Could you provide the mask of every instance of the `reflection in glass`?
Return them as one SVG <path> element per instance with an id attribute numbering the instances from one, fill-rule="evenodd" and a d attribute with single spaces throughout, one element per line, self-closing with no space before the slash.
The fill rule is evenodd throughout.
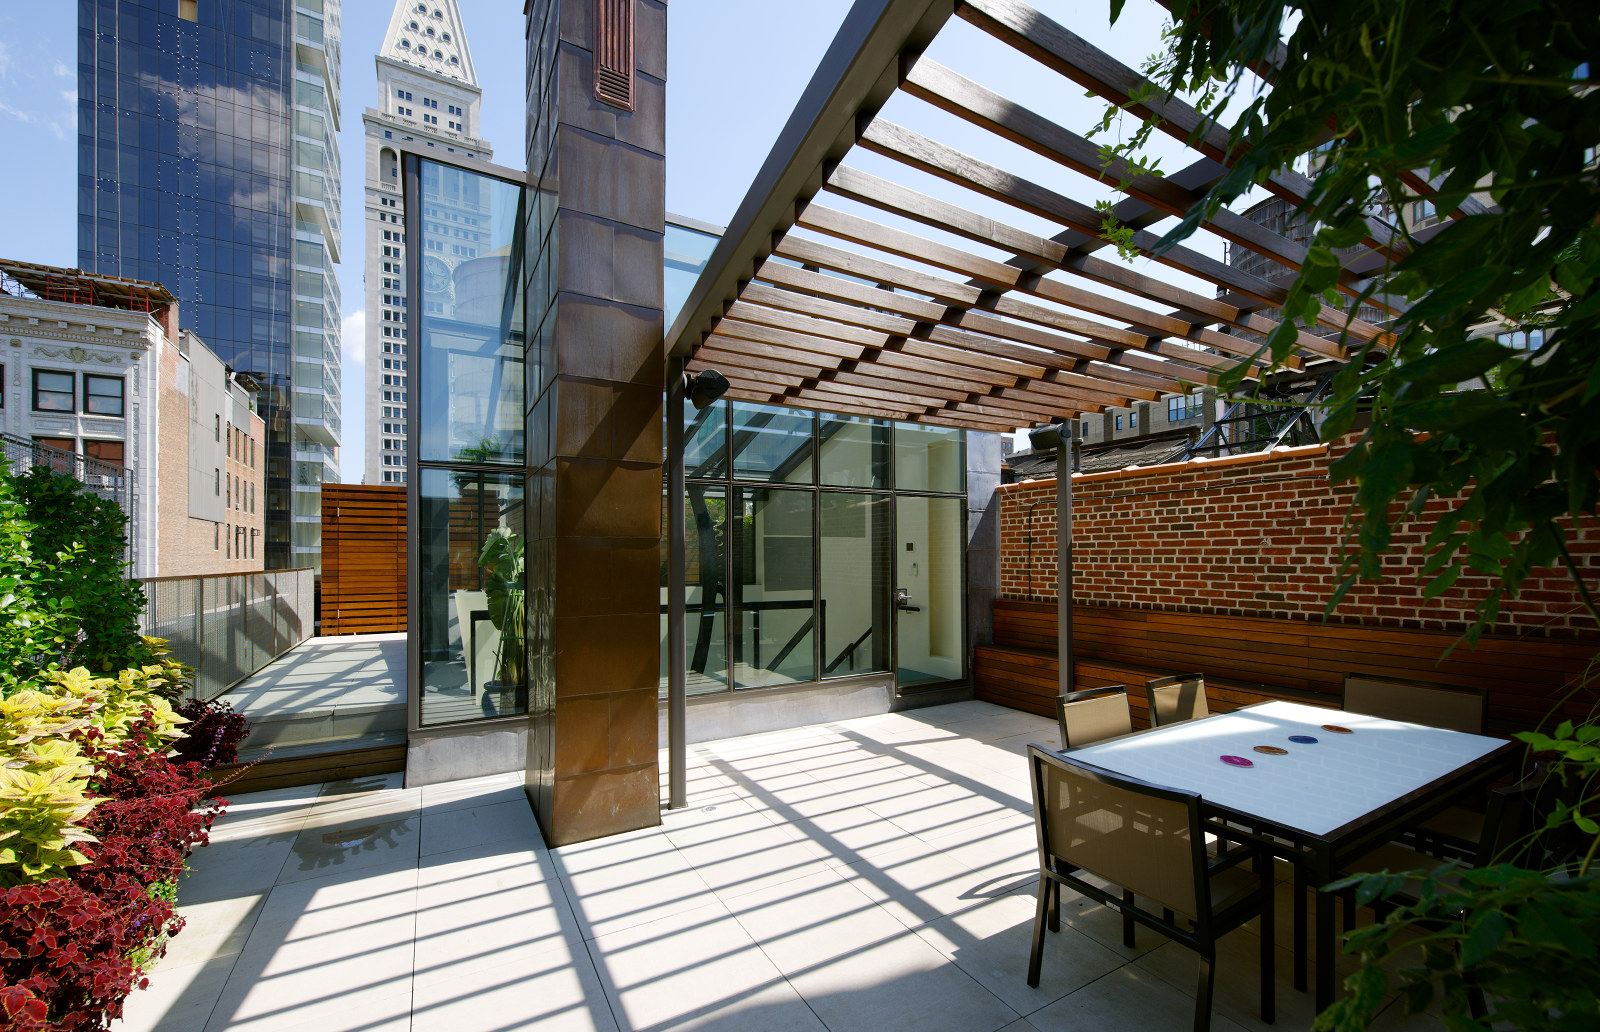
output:
<path id="1" fill-rule="evenodd" d="M 664 247 L 664 325 L 670 328 L 707 263 L 719 239 L 716 235 L 669 222 L 665 223 Z"/>
<path id="2" fill-rule="evenodd" d="M 901 687 L 953 680 L 962 676 L 964 651 L 964 594 L 965 498 L 898 497 L 896 505 L 896 598 L 898 649 L 898 682 Z"/>
<path id="3" fill-rule="evenodd" d="M 418 568 L 420 576 L 416 611 L 421 657 L 421 725 L 432 725 L 527 712 L 523 539 L 523 477 L 457 470 L 422 469 L 418 478 Z"/>
<path id="4" fill-rule="evenodd" d="M 732 402 L 733 477 L 777 483 L 809 484 L 814 482 L 813 467 L 812 415 L 809 411 L 777 406 L 767 406 L 741 402 Z"/>
<path id="5" fill-rule="evenodd" d="M 524 341 L 520 273 L 523 188 L 519 184 L 426 160 L 420 162 L 422 223 L 421 304 L 412 316 L 417 320 L 417 374 L 411 384 L 428 416 L 413 427 L 420 460 L 520 464 L 523 458 Z"/>
<path id="6" fill-rule="evenodd" d="M 726 587 L 727 498 L 724 488 L 689 483 L 686 491 L 684 561 L 686 589 L 686 690 L 688 695 L 705 694 L 726 689 L 728 682 L 727 652 Z M 668 547 L 665 506 L 663 498 L 661 578 L 661 697 L 666 698 L 668 666 L 667 628 L 668 584 Z"/>
<path id="7" fill-rule="evenodd" d="M 727 413 L 727 403 L 716 403 L 703 410 L 696 410 L 685 404 L 684 453 L 685 476 L 689 478 L 724 477 L 727 471 L 727 456 L 725 432 Z"/>
<path id="8" fill-rule="evenodd" d="M 826 486 L 884 488 L 889 487 L 890 451 L 890 424 L 887 420 L 825 414 L 820 416 L 818 449 L 822 484 Z"/>
<path id="9" fill-rule="evenodd" d="M 735 490 L 735 522 L 732 528 L 733 581 L 730 592 L 736 687 L 762 687 L 814 679 L 813 512 L 813 492 L 741 488 Z"/>
<path id="10" fill-rule="evenodd" d="M 820 556 L 823 677 L 838 676 L 889 670 L 891 654 L 890 598 L 891 593 L 890 496 L 828 492 L 820 495 Z"/>
<path id="11" fill-rule="evenodd" d="M 963 430 L 901 423 L 895 427 L 895 487 L 900 490 L 947 492 L 965 491 L 965 434 Z"/>

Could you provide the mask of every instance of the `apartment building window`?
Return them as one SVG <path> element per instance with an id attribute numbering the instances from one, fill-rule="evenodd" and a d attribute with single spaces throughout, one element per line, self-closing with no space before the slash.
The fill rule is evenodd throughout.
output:
<path id="1" fill-rule="evenodd" d="M 1532 329 L 1525 331 L 1521 330 L 1497 334 L 1496 339 L 1501 345 L 1518 350 L 1536 351 L 1544 345 L 1544 333 L 1542 329 Z"/>
<path id="2" fill-rule="evenodd" d="M 123 384 L 121 376 L 96 376 L 92 373 L 84 373 L 83 378 L 83 411 L 98 416 L 120 416 L 123 412 Z"/>
<path id="3" fill-rule="evenodd" d="M 1200 417 L 1202 409 L 1203 395 L 1200 391 L 1186 395 L 1172 396 L 1167 399 L 1168 405 L 1168 423 L 1176 423 Z"/>
<path id="4" fill-rule="evenodd" d="M 76 450 L 76 442 L 74 438 L 34 437 L 33 444 L 50 451 L 44 457 L 48 467 L 56 472 L 71 474 L 75 463 L 73 455 Z"/>
<path id="5" fill-rule="evenodd" d="M 1434 202 L 1427 200 L 1420 200 L 1413 203 L 1413 223 L 1419 224 L 1435 218 L 1437 214 Z"/>
<path id="6" fill-rule="evenodd" d="M 3 388 L 5 380 L 5 367 L 3 363 L 0 363 L 0 410 L 4 409 L 5 395 Z"/>
<path id="7" fill-rule="evenodd" d="M 214 550 L 220 550 L 221 544 L 221 523 L 214 523 L 214 542 L 213 544 Z"/>
<path id="8" fill-rule="evenodd" d="M 1137 428 L 1138 424 L 1138 412 L 1136 408 L 1129 413 L 1129 424 L 1130 428 Z"/>
<path id="9" fill-rule="evenodd" d="M 220 414 L 214 414 L 214 437 L 217 442 L 221 442 L 221 425 Z"/>
<path id="10" fill-rule="evenodd" d="M 125 458 L 125 443 L 121 441 L 84 439 L 83 444 L 83 450 L 86 457 L 93 460 L 121 468 L 124 464 Z"/>
<path id="11" fill-rule="evenodd" d="M 75 374 L 34 369 L 32 386 L 33 390 L 32 408 L 36 411 L 73 413 L 76 409 L 75 384 Z"/>
<path id="12" fill-rule="evenodd" d="M 1118 414 L 1115 418 L 1115 429 L 1120 431 L 1120 430 L 1124 429 L 1124 415 Z"/>
<path id="13" fill-rule="evenodd" d="M 214 496 L 221 496 L 222 492 L 221 487 L 221 476 L 219 468 L 214 468 Z"/>

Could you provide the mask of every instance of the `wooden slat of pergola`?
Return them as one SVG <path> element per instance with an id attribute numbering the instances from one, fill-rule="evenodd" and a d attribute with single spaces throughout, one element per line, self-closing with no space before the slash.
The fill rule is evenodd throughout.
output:
<path id="1" fill-rule="evenodd" d="M 792 122 L 760 181 L 793 183 L 794 195 L 749 197 L 736 220 L 738 243 L 717 253 L 738 256 L 733 274 L 726 258 L 702 282 L 730 285 L 718 304 L 697 286 L 674 347 L 687 346 L 691 367 L 731 370 L 733 397 L 992 430 L 1060 418 L 1210 385 L 1242 359 L 1262 372 L 1261 339 L 1281 328 L 1256 308 L 1280 308 L 1289 294 L 1282 277 L 1266 278 L 1180 245 L 1155 255 L 1158 222 L 1185 213 L 1228 170 L 1229 135 L 1176 97 L 1150 93 L 1132 111 L 1166 117 L 1163 130 L 1191 144 L 1204 157 L 1170 177 L 1139 176 L 1117 163 L 1106 165 L 1087 138 L 920 55 L 945 15 L 917 0 L 884 0 L 879 21 L 855 21 L 860 49 L 851 56 L 837 40 L 827 62 L 839 84 L 809 93 L 802 106 L 820 122 Z M 1102 211 L 884 119 L 877 112 L 895 88 L 1083 177 L 1115 186 L 1126 196 L 1112 210 L 1133 231 L 1132 248 L 1155 261 L 1218 287 L 1217 298 L 1184 289 L 1090 253 L 1106 244 Z M 1020 0 L 967 0 L 951 6 L 959 16 L 1082 87 L 1121 104 L 1144 79 Z M 1049 239 L 844 164 L 852 145 L 1064 229 Z M 1290 365 L 1346 359 L 1355 345 L 1388 344 L 1384 329 L 1326 305 L 1316 317 L 1322 333 L 1296 328 Z M 1293 271 L 1305 260 L 1306 246 L 1225 209 L 1204 223 L 1205 230 Z M 831 206 L 822 191 L 984 247 L 976 252 Z M 1354 254 L 1339 274 L 1341 292 L 1357 296 L 1382 254 Z M 1269 190 L 1292 201 L 1303 201 L 1310 182 L 1286 169 L 1270 178 Z M 1373 245 L 1394 248 L 1393 233 L 1369 219 Z M 847 96 L 861 97 L 849 118 Z"/>
<path id="2" fill-rule="evenodd" d="M 1227 340 L 1227 335 L 1205 328 L 1207 322 L 1221 322 L 1265 337 L 1277 327 L 1278 322 L 1135 272 L 1128 268 L 1075 252 L 1064 244 L 1032 234 L 842 164 L 831 173 L 825 186 L 832 193 L 1026 258 L 1018 272 L 1039 276 L 1043 266 L 1154 301 L 1177 306 L 1187 314 L 1153 312 L 1097 293 L 1046 280 L 1053 288 L 1052 300 L 1125 322 L 1152 335 L 1177 336 L 1237 353 L 1243 342 Z M 1314 335 L 1302 330 L 1297 338 L 1302 348 L 1320 344 Z"/>

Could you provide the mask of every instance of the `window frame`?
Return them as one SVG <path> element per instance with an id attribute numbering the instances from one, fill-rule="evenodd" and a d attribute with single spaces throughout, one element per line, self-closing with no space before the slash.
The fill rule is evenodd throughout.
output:
<path id="1" fill-rule="evenodd" d="M 77 411 L 77 375 L 75 371 L 67 371 L 33 368 L 31 381 L 32 389 L 32 411 L 38 412 L 75 415 Z M 40 405 L 41 388 L 40 383 L 41 376 L 64 376 L 70 379 L 71 385 L 67 390 L 49 389 L 43 393 L 69 398 L 66 408 L 48 408 Z"/>
<path id="2" fill-rule="evenodd" d="M 85 414 L 109 418 L 126 418 L 126 378 L 122 376 L 111 376 L 84 372 L 81 378 L 82 386 L 81 401 L 82 407 L 81 411 Z M 110 395 L 92 394 L 90 388 L 95 381 L 105 381 L 114 382 L 117 386 L 117 409 L 116 413 L 96 411 L 91 407 L 91 398 L 110 398 Z"/>

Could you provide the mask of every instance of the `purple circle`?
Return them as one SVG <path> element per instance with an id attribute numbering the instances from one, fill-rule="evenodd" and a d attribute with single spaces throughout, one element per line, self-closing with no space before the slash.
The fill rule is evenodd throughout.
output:
<path id="1" fill-rule="evenodd" d="M 1220 758 L 1224 763 L 1239 767 L 1253 767 L 1253 761 L 1245 757 L 1234 755 L 1222 755 Z"/>
<path id="2" fill-rule="evenodd" d="M 1318 739 L 1308 735 L 1291 735 L 1287 740 L 1299 744 L 1316 744 Z"/>

